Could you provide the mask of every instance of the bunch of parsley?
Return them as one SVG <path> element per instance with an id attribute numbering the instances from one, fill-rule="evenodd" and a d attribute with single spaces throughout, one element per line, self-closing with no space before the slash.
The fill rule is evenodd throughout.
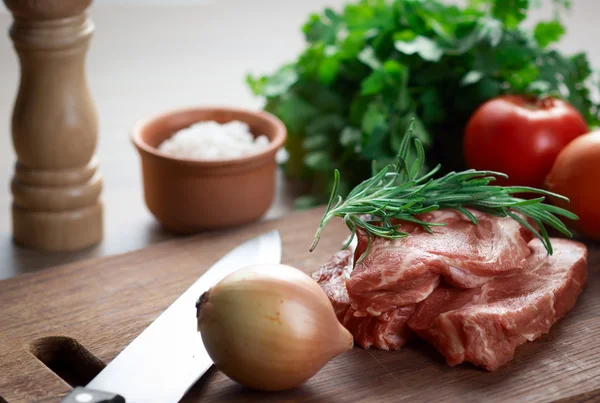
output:
<path id="1" fill-rule="evenodd" d="M 549 48 L 566 32 L 559 19 L 560 12 L 570 7 L 569 0 L 552 0 L 555 8 L 555 19 L 538 23 L 532 31 L 521 27 L 530 7 L 529 0 L 470 0 L 465 8 L 433 0 L 363 0 L 348 5 L 339 13 L 331 9 L 312 15 L 302 28 L 308 45 L 295 62 L 283 66 L 272 75 L 246 78 L 254 93 L 266 99 L 265 109 L 279 117 L 290 131 L 286 147 L 291 158 L 284 164 L 284 171 L 291 177 L 310 180 L 311 190 L 297 202 L 299 207 L 325 202 L 332 185 L 331 170 L 338 169 L 344 179 L 339 185 L 339 193 L 343 195 L 371 174 L 371 161 L 376 160 L 383 166 L 392 162 L 410 122 L 415 119 L 415 131 L 426 149 L 429 164 L 442 163 L 447 170 L 463 170 L 461 146 L 464 127 L 471 113 L 485 100 L 507 93 L 554 96 L 565 99 L 578 109 L 592 127 L 599 122 L 599 104 L 592 99 L 590 88 L 597 85 L 585 53 L 567 56 Z"/>

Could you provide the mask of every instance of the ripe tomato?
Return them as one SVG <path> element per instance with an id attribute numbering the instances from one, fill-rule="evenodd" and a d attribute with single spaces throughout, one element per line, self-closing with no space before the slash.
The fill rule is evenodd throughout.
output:
<path id="1" fill-rule="evenodd" d="M 570 226 L 589 238 L 600 240 L 600 186 L 600 130 L 577 138 L 560 152 L 553 167 L 546 180 L 548 190 L 570 198 L 570 204 L 559 200 L 552 200 L 555 204 L 572 212 L 580 217 L 578 221 L 569 222 Z"/>
<path id="2" fill-rule="evenodd" d="M 564 101 L 552 98 L 540 99 L 516 95 L 505 95 L 493 99 L 483 104 L 476 110 L 467 123 L 463 145 L 466 162 L 469 168 L 498 171 L 509 175 L 509 180 L 500 179 L 493 184 L 542 187 L 546 176 L 549 172 L 559 152 L 570 142 L 577 137 L 589 131 L 586 121 L 576 109 Z"/>

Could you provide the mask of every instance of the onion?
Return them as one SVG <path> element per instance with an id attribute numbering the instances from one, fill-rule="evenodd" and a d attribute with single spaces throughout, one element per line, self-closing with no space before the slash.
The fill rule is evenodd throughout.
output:
<path id="1" fill-rule="evenodd" d="M 314 280 L 301 271 L 286 265 L 271 264 L 253 266 L 234 272 L 201 296 L 197 303 L 198 328 L 207 351 L 217 368 L 230 378 L 243 385 L 256 389 L 270 391 L 290 389 L 303 383 L 313 376 L 334 357 L 352 348 L 353 337 L 338 321 L 332 306 L 323 290 Z"/>

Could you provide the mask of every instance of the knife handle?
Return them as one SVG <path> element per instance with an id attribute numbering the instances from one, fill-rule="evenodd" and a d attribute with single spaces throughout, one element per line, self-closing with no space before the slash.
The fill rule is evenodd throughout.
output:
<path id="1" fill-rule="evenodd" d="M 125 403 L 125 399 L 121 396 L 117 394 L 104 392 L 99 391 L 82 387 L 75 387 L 62 401 L 62 403 Z"/>

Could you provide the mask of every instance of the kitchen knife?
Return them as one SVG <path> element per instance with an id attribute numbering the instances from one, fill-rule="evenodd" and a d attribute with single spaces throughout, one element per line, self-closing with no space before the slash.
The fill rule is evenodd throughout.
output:
<path id="1" fill-rule="evenodd" d="M 85 387 L 76 388 L 64 398 L 63 403 L 97 403 L 101 402 L 120 403 L 176 403 L 213 364 L 205 349 L 200 334 L 197 330 L 196 309 L 195 304 L 200 295 L 229 274 L 249 265 L 265 263 L 281 263 L 281 241 L 278 231 L 272 231 L 249 240 L 235 248 L 218 261 L 195 282 Z"/>

